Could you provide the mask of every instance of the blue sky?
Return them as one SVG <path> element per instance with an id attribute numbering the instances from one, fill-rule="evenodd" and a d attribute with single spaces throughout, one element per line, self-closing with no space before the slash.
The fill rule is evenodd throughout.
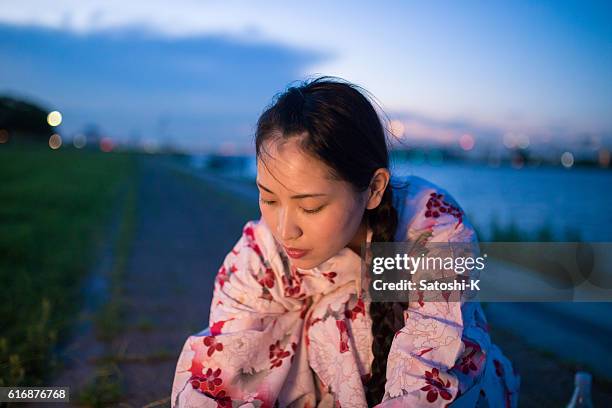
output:
<path id="1" fill-rule="evenodd" d="M 338 75 L 362 85 L 375 95 L 389 116 L 404 123 L 408 140 L 453 140 L 468 131 L 479 141 L 497 141 L 508 132 L 564 142 L 590 135 L 609 142 L 612 138 L 612 7 L 610 2 L 384 2 L 306 2 L 289 7 L 286 2 L 213 2 L 191 1 L 128 3 L 116 1 L 3 1 L 0 5 L 0 92 L 26 96 L 64 113 L 63 131 L 71 133 L 94 121 L 106 132 L 120 138 L 156 138 L 196 149 L 227 143 L 248 145 L 257 116 L 274 95 L 292 81 L 316 74 Z"/>

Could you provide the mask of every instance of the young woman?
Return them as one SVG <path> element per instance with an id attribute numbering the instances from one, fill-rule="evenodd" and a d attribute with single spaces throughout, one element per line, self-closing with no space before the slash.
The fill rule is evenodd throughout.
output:
<path id="1" fill-rule="evenodd" d="M 227 256 L 216 277 L 210 315 L 210 328 L 187 339 L 177 365 L 172 393 L 172 407 L 438 407 L 449 406 L 513 407 L 517 405 L 519 380 L 508 360 L 490 340 L 483 311 L 477 302 L 369 302 L 361 281 L 361 245 L 371 242 L 404 242 L 420 240 L 426 245 L 439 242 L 476 243 L 475 233 L 459 206 L 447 193 L 423 179 L 409 176 L 401 189 L 391 183 L 388 149 L 383 125 L 371 102 L 357 86 L 337 79 L 324 77 L 288 89 L 259 117 L 256 134 L 257 184 L 260 191 L 261 220 L 246 223 L 241 237 Z"/>

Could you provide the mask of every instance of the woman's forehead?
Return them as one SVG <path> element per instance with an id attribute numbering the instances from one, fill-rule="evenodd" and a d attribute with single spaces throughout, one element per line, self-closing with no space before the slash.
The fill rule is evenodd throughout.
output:
<path id="1" fill-rule="evenodd" d="M 294 138 L 281 142 L 269 143 L 265 145 L 257 159 L 257 181 L 273 191 L 275 187 L 281 187 L 293 193 L 317 193 L 331 191 L 338 186 L 338 181 L 332 177 L 330 168 L 319 159 L 304 151 L 299 145 L 298 138 Z"/>

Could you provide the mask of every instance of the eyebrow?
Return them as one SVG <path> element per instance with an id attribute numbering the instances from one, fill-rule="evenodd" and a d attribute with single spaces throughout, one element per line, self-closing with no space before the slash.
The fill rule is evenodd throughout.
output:
<path id="1" fill-rule="evenodd" d="M 315 197 L 325 196 L 328 194 L 318 193 L 316 194 L 300 194 L 294 195 L 289 198 L 294 199 L 300 199 L 304 198 Z M 262 189 L 272 194 L 276 194 L 275 193 L 257 181 L 256 184 Z"/>

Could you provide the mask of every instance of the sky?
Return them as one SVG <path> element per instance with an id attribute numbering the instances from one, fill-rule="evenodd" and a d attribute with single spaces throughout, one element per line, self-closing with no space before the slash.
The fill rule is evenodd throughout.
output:
<path id="1" fill-rule="evenodd" d="M 539 139 L 570 143 L 589 137 L 609 144 L 612 140 L 612 2 L 519 1 L 505 2 L 450 1 L 308 2 L 290 6 L 287 2 L 209 1 L 138 2 L 57 0 L 53 1 L 0 1 L 0 93 L 28 98 L 64 114 L 62 131 L 71 134 L 94 122 L 106 133 L 124 140 L 157 140 L 193 149 L 250 145 L 257 117 L 274 96 L 294 81 L 318 75 L 336 75 L 358 84 L 372 93 L 390 118 L 401 122 L 407 140 L 452 142 L 469 132 L 479 143 L 499 143 L 506 134 L 520 134 Z"/>

